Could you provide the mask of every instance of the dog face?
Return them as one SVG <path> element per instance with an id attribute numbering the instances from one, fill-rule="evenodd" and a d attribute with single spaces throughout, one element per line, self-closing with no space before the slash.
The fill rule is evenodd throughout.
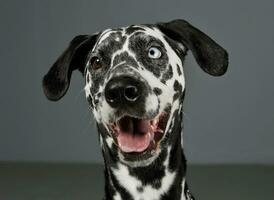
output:
<path id="1" fill-rule="evenodd" d="M 117 156 L 121 162 L 131 166 L 141 166 L 148 165 L 157 158 L 162 150 L 166 149 L 169 144 L 170 133 L 182 108 L 182 101 L 184 96 L 185 84 L 183 69 L 183 63 L 187 50 L 191 50 L 196 60 L 203 70 L 212 75 L 223 75 L 227 68 L 227 52 L 206 35 L 183 20 L 176 20 L 168 23 L 161 23 L 153 25 L 136 25 L 114 29 L 108 29 L 100 33 L 89 36 L 78 36 L 72 40 L 68 48 L 55 63 L 43 80 L 45 95 L 52 100 L 59 100 L 65 93 L 68 88 L 72 70 L 79 69 L 85 77 L 85 91 L 87 99 L 97 122 L 100 135 L 100 142 L 103 150 Z"/>
<path id="2" fill-rule="evenodd" d="M 180 98 L 184 91 L 184 79 L 181 56 L 185 54 L 185 48 L 171 40 L 168 41 L 163 34 L 156 26 L 141 25 L 107 30 L 101 33 L 89 55 L 87 61 L 85 74 L 86 82 L 85 91 L 97 122 L 107 129 L 107 135 L 102 135 L 101 140 L 108 140 L 108 148 L 112 148 L 113 144 L 118 145 L 118 154 L 122 161 L 127 162 L 133 162 L 146 160 L 145 158 L 155 158 L 162 149 L 159 144 L 163 137 L 170 122 L 171 117 L 175 108 L 179 108 Z"/>

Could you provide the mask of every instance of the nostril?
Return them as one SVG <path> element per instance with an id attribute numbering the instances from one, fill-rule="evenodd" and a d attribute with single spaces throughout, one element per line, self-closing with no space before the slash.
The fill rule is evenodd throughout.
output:
<path id="1" fill-rule="evenodd" d="M 105 94 L 105 95 L 107 102 L 112 103 L 116 102 L 120 97 L 120 95 L 119 90 L 115 89 L 109 89 Z"/>
<path id="2" fill-rule="evenodd" d="M 139 92 L 137 87 L 135 86 L 130 85 L 132 86 L 127 86 L 124 90 L 124 94 L 125 98 L 129 101 L 135 101 L 137 100 L 139 96 Z"/>

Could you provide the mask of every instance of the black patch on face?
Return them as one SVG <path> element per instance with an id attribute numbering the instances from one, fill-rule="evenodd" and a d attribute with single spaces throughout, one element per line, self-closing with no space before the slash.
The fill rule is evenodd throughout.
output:
<path id="1" fill-rule="evenodd" d="M 173 73 L 172 66 L 169 64 L 167 72 L 164 73 L 162 77 L 162 80 L 165 81 L 165 82 L 173 77 Z"/>
<path id="2" fill-rule="evenodd" d="M 173 98 L 173 102 L 177 100 L 180 96 L 180 94 L 178 92 L 174 94 Z"/>
<path id="3" fill-rule="evenodd" d="M 156 87 L 153 89 L 153 92 L 158 96 L 162 94 L 162 90 L 160 88 Z"/>
<path id="4" fill-rule="evenodd" d="M 182 85 L 177 81 L 179 80 L 175 80 L 174 85 L 173 84 L 174 91 L 178 92 L 182 92 Z"/>
<path id="5" fill-rule="evenodd" d="M 126 65 L 136 68 L 138 68 L 138 64 L 133 57 L 128 54 L 128 52 L 123 52 L 123 53 L 116 55 L 113 60 L 113 66 L 115 66 L 124 61 L 126 62 Z M 126 72 L 125 70 L 125 74 L 127 74 Z"/>
<path id="6" fill-rule="evenodd" d="M 141 63 L 146 69 L 154 74 L 154 76 L 159 77 L 165 70 L 168 62 L 168 58 L 166 53 L 166 49 L 164 48 L 164 44 L 158 39 L 151 36 L 149 36 L 144 33 L 139 32 L 139 33 L 132 35 L 129 39 L 129 49 L 131 50 L 135 53 L 137 61 Z M 148 55 L 148 51 L 150 47 L 155 47 L 159 49 L 160 50 L 162 54 L 160 58 L 156 59 L 150 58 Z"/>
<path id="7" fill-rule="evenodd" d="M 177 65 L 177 71 L 179 76 L 183 74 L 182 73 L 179 65 L 177 63 L 176 67 Z"/>
<path id="8" fill-rule="evenodd" d="M 127 35 L 129 35 L 133 33 L 134 32 L 141 31 L 145 31 L 145 29 L 141 27 L 135 27 L 132 25 L 128 27 L 125 32 L 126 32 Z"/>
<path id="9" fill-rule="evenodd" d="M 176 80 L 175 81 L 173 86 L 175 93 L 173 97 L 173 101 L 174 101 L 181 97 L 183 93 L 182 89 L 183 89 L 181 84 Z"/>
<path id="10" fill-rule="evenodd" d="M 101 58 L 101 59 L 105 65 L 109 66 L 111 61 L 112 55 L 120 49 L 122 48 L 125 42 L 126 38 L 126 37 L 121 35 L 123 34 L 119 31 L 118 31 L 110 34 L 107 39 L 105 39 L 97 46 L 95 50 L 92 54 Z M 119 40 L 117 41 L 116 39 L 118 38 Z"/>

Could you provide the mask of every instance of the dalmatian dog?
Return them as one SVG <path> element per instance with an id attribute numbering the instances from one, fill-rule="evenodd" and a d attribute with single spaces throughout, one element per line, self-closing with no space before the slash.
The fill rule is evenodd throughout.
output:
<path id="1" fill-rule="evenodd" d="M 91 111 L 94 115 L 99 133 L 99 138 L 105 165 L 105 200 L 190 200 L 194 198 L 189 191 L 186 179 L 186 160 L 184 154 L 182 135 L 183 102 L 185 93 L 185 81 L 183 67 L 185 57 L 190 49 L 201 69 L 211 75 L 216 76 L 222 75 L 226 72 L 228 64 L 228 55 L 226 51 L 208 36 L 184 20 L 174 20 L 167 23 L 136 25 L 121 28 L 109 29 L 90 35 L 80 35 L 75 37 L 64 52 L 53 65 L 43 79 L 43 90 L 49 100 L 56 101 L 62 98 L 68 90 L 73 70 L 78 70 L 83 74 L 85 81 L 85 93 Z"/>

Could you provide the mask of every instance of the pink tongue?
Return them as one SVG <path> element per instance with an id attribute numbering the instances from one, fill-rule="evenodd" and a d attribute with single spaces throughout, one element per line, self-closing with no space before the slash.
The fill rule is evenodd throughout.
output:
<path id="1" fill-rule="evenodd" d="M 122 151 L 127 153 L 134 152 L 141 152 L 147 149 L 150 143 L 151 139 L 151 134 L 152 133 L 148 132 L 142 135 L 134 135 L 126 133 L 120 132 L 117 138 L 118 140 L 118 144 L 120 148 Z"/>
<path id="2" fill-rule="evenodd" d="M 153 132 L 151 129 L 149 120 L 145 120 L 133 119 L 129 117 L 125 117 L 118 125 L 118 138 L 117 136 L 118 144 L 119 146 L 122 151 L 127 153 L 134 152 L 141 152 L 147 149 L 153 136 Z"/>

